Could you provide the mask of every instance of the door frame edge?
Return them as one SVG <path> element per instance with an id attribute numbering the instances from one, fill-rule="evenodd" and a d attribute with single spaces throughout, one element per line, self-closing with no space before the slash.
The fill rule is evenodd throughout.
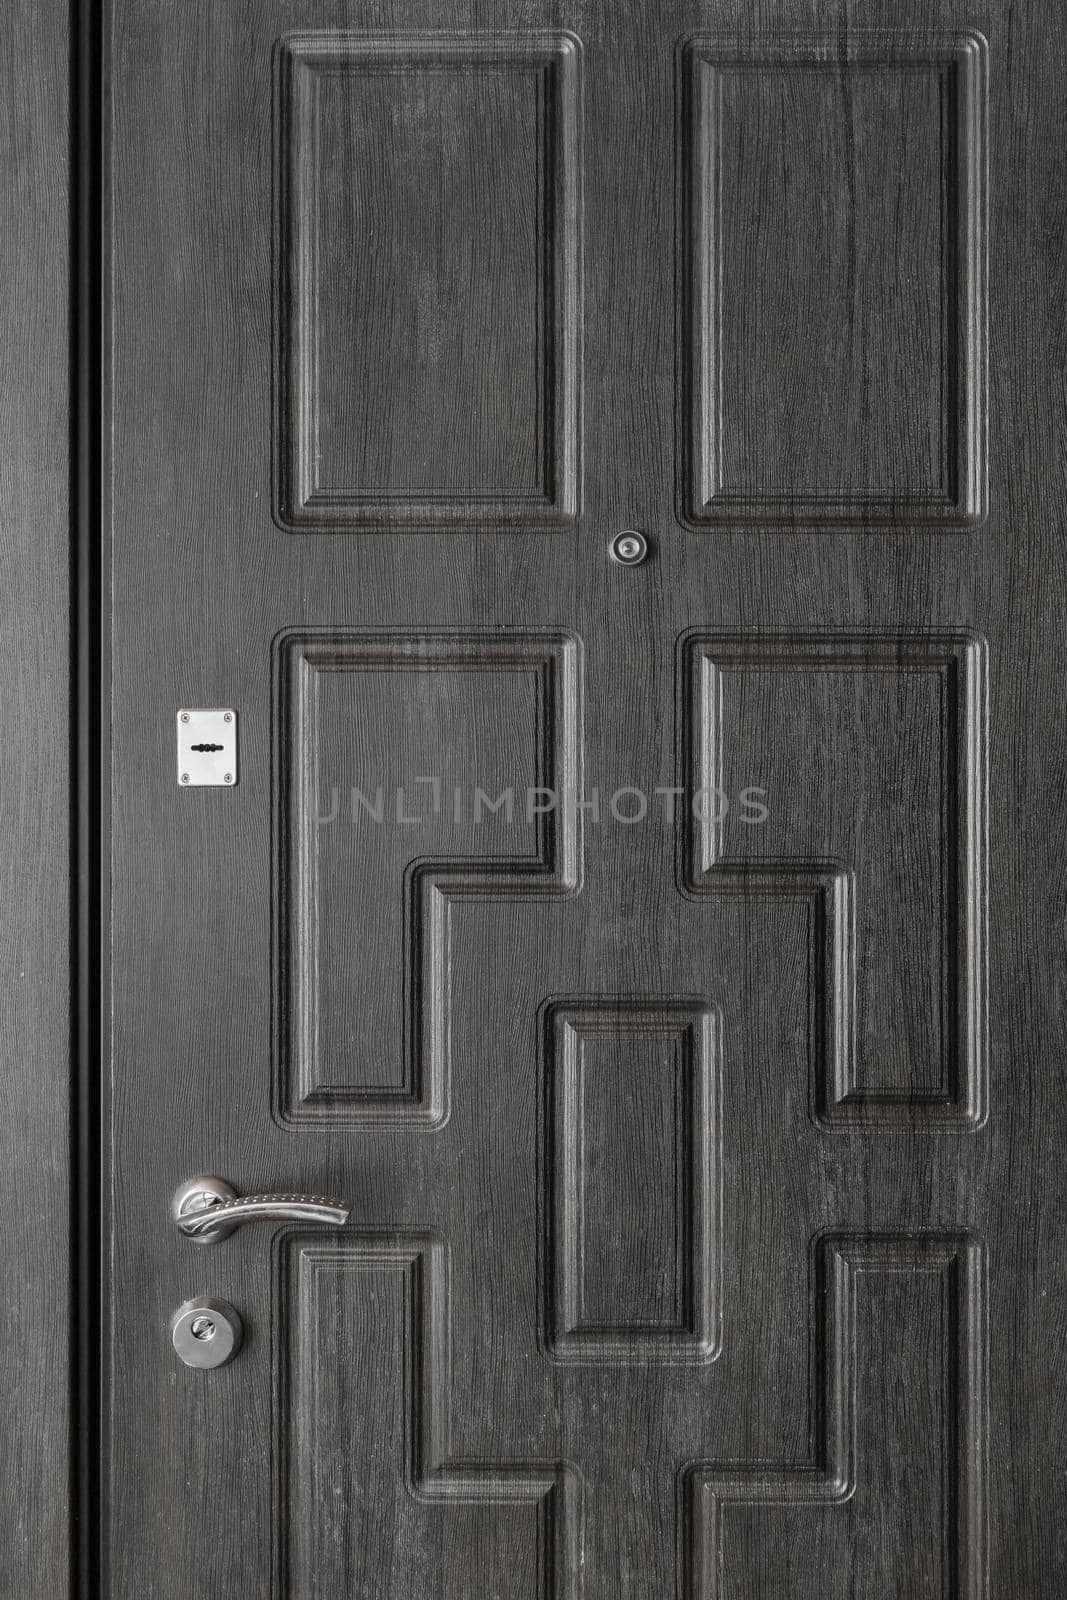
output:
<path id="1" fill-rule="evenodd" d="M 105 1441 L 109 1301 L 104 1280 L 107 1158 L 104 1020 L 107 1012 L 106 851 L 107 790 L 105 753 L 107 673 L 104 424 L 106 397 L 104 263 L 106 232 L 104 47 L 110 28 L 110 0 L 67 0 L 70 16 L 70 298 L 71 622 L 72 978 L 70 1386 L 71 1600 L 84 1600 L 111 1592 L 105 1578 L 107 1507 Z"/>

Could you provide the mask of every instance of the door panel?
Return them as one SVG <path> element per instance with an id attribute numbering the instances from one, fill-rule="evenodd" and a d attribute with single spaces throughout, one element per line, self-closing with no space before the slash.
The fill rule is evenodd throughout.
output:
<path id="1" fill-rule="evenodd" d="M 868 17 L 856 17 L 856 34 L 836 30 L 744 40 L 698 35 L 687 45 L 684 71 L 687 214 L 683 240 L 690 277 L 690 325 L 682 353 L 689 367 L 691 469 L 686 510 L 695 524 L 773 523 L 812 526 L 871 524 L 901 528 L 974 522 L 984 509 L 985 246 L 987 45 L 981 33 L 871 29 Z M 829 386 L 813 409 L 811 387 Z"/>
<path id="2" fill-rule="evenodd" d="M 561 525 L 574 519 L 577 492 L 580 235 L 578 120 L 579 44 L 567 35 L 379 35 L 335 29 L 281 39 L 277 47 L 278 317 L 283 358 L 276 423 L 281 472 L 280 520 L 296 529 L 313 527 Z M 451 391 L 463 403 L 442 407 L 442 396 Z"/>
<path id="3" fill-rule="evenodd" d="M 548 810 L 552 797 L 575 792 L 580 733 L 580 674 L 577 642 L 564 636 L 495 634 L 448 636 L 410 632 L 282 635 L 276 654 L 281 854 L 275 891 L 279 912 L 278 1026 L 283 1052 L 279 1117 L 292 1125 L 440 1125 L 448 1116 L 450 1082 L 450 905 L 474 894 L 527 898 L 573 890 L 578 859 L 574 803 Z M 346 999 L 364 988 L 370 1003 L 353 1012 Z"/>
<path id="4" fill-rule="evenodd" d="M 279 1320 L 292 1328 L 292 1343 L 284 1358 L 287 1408 L 280 1413 L 279 1459 L 283 1463 L 277 1529 L 279 1588 L 311 1594 L 437 1593 L 462 1599 L 474 1583 L 485 1593 L 531 1597 L 573 1587 L 578 1566 L 577 1486 L 573 1472 L 557 1463 L 515 1465 L 495 1458 L 457 1462 L 450 1448 L 450 1276 L 447 1250 L 437 1241 L 394 1237 L 333 1248 L 292 1242 L 280 1269 L 293 1301 L 279 1307 Z"/>
<path id="5" fill-rule="evenodd" d="M 747 785 L 791 799 L 757 830 L 717 803 L 691 809 L 685 825 L 685 887 L 694 895 L 807 899 L 810 903 L 813 1063 L 821 1076 L 813 1084 L 813 1111 L 831 1127 L 858 1122 L 913 1130 L 926 1124 L 980 1126 L 985 1106 L 986 769 L 985 641 L 968 636 L 748 636 L 686 641 L 686 722 L 691 738 L 690 791 L 726 797 Z"/>
<path id="6" fill-rule="evenodd" d="M 1064 1588 L 1062 1149 L 1063 739 L 1065 170 L 1058 154 L 1064 32 L 1042 0 L 999 11 L 954 1 L 799 8 L 789 0 L 433 7 L 425 0 L 203 8 L 113 0 L 110 48 L 111 1012 L 113 1303 L 108 1541 L 114 1595 L 226 1594 L 400 1600 L 761 1600 L 767 1596 L 1014 1600 Z M 210 1248 L 180 1238 L 167 1213 L 178 1183 L 204 1171 L 239 1190 L 343 1195 L 352 1215 L 340 1232 L 257 1224 Z M 237 708 L 240 782 L 226 789 L 183 788 L 173 767 L 174 712 L 181 705 Z M 166 1339 L 170 1313 L 194 1293 L 232 1300 L 246 1325 L 239 1356 L 213 1373 L 183 1367 Z M 650 558 L 626 568 L 607 549 L 625 528 L 648 535 Z"/>

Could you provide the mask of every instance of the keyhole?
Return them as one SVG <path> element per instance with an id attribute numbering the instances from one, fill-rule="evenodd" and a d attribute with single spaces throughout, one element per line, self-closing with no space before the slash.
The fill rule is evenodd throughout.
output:
<path id="1" fill-rule="evenodd" d="M 212 743 L 200 743 L 195 744 L 190 747 L 192 751 L 200 753 L 212 753 L 222 751 L 224 747 L 222 744 Z"/>
<path id="2" fill-rule="evenodd" d="M 199 1341 L 206 1342 L 214 1337 L 216 1330 L 214 1321 L 206 1316 L 201 1316 L 194 1319 L 190 1328 L 193 1337 Z"/>

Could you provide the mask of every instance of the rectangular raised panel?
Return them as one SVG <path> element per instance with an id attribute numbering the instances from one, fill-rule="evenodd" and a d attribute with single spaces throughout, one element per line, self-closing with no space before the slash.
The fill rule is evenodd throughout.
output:
<path id="1" fill-rule="evenodd" d="M 290 529 L 563 526 L 575 517 L 578 497 L 580 268 L 579 43 L 569 34 L 392 36 L 339 32 L 290 36 L 277 50 L 277 243 L 276 515 Z"/>
<path id="2" fill-rule="evenodd" d="M 842 33 L 742 41 L 697 35 L 683 51 L 684 144 L 687 164 L 683 251 L 688 277 L 682 360 L 682 515 L 696 526 L 740 523 L 918 525 L 975 523 L 985 511 L 985 43 L 978 34 Z"/>
<path id="3" fill-rule="evenodd" d="M 440 1600 L 469 1600 L 474 1559 L 479 1593 L 507 1600 L 576 1600 L 577 1482 L 561 1463 L 512 1461 L 507 1454 L 507 1408 L 497 1416 L 502 1452 L 492 1460 L 451 1464 L 449 1263 L 446 1248 L 435 1241 L 383 1236 L 316 1245 L 299 1240 L 284 1241 L 276 1257 L 274 1328 L 276 1370 L 274 1576 L 276 1597 L 374 1596 L 376 1600 L 406 1600 L 431 1593 Z M 466 1552 L 466 1559 L 441 1559 L 443 1549 Z"/>
<path id="4" fill-rule="evenodd" d="M 450 1030 L 449 925 L 452 900 L 481 893 L 524 898 L 572 892 L 579 871 L 577 815 L 573 806 L 580 734 L 578 646 L 563 635 L 297 631 L 280 637 L 275 656 L 276 918 L 275 1109 L 282 1122 L 322 1126 L 444 1122 L 448 1107 Z M 561 797 L 556 809 L 533 811 L 527 797 L 539 789 Z M 365 997 L 358 1009 L 349 1002 L 353 992 Z"/>
<path id="5" fill-rule="evenodd" d="M 636 1355 L 676 1360 L 713 1360 L 718 1350 L 719 1182 L 718 1041 L 714 1015 L 702 1006 L 683 1002 L 590 1002 L 553 1004 L 546 1015 L 547 1087 L 546 1216 L 549 1244 L 548 1345 L 557 1359 L 624 1361 Z"/>
<path id="6" fill-rule="evenodd" d="M 805 901 L 809 905 L 812 1093 L 815 1113 L 830 1126 L 867 1123 L 913 1127 L 923 1123 L 975 1127 L 985 1115 L 986 730 L 984 642 L 962 635 L 885 637 L 768 636 L 692 638 L 684 648 L 689 782 L 709 798 L 686 823 L 683 880 L 689 894 Z M 768 817 L 759 827 L 746 825 L 738 805 L 723 810 L 714 795 L 737 796 L 750 785 L 764 790 Z"/>

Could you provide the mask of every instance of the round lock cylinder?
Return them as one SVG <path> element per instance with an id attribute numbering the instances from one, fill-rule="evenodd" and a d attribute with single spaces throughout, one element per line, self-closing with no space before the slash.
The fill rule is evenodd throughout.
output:
<path id="1" fill-rule="evenodd" d="M 196 1297 L 185 1302 L 175 1313 L 171 1320 L 171 1336 L 175 1351 L 184 1364 L 194 1369 L 207 1370 L 223 1366 L 235 1356 L 242 1343 L 243 1327 L 239 1313 L 227 1302 L 206 1297 Z"/>

